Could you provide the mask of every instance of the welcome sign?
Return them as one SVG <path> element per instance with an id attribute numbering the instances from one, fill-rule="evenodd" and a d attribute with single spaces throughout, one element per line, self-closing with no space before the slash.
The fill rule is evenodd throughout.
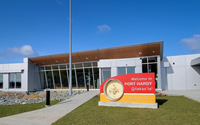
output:
<path id="1" fill-rule="evenodd" d="M 133 74 L 126 74 L 117 76 L 110 78 L 103 82 L 100 86 L 100 100 L 99 105 L 104 104 L 107 102 L 111 102 L 112 103 L 108 103 L 110 107 L 111 106 L 116 103 L 123 103 L 123 105 L 126 103 L 132 104 L 133 103 L 143 103 L 156 104 L 157 107 L 155 96 L 155 77 L 154 73 L 137 73 Z"/>

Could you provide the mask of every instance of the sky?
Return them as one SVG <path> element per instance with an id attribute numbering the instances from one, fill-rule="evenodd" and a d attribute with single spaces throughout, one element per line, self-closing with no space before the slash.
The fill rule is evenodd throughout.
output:
<path id="1" fill-rule="evenodd" d="M 79 51 L 111 47 L 144 43 L 164 40 L 163 56 L 170 56 L 200 53 L 200 0 L 72 0 L 72 51 Z M 0 0 L 0 64 L 9 63 L 22 63 L 24 57 L 32 57 L 63 53 L 69 53 L 69 0 Z"/>

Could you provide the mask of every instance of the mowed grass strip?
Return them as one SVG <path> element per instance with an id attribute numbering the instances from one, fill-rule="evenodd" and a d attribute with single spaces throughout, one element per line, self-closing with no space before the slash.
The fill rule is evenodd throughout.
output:
<path id="1" fill-rule="evenodd" d="M 96 125 L 100 124 L 115 125 L 127 125 L 131 124 L 138 125 L 153 125 L 157 124 L 168 125 L 179 125 L 186 124 L 199 125 L 200 123 L 200 103 L 187 98 L 183 96 L 167 96 L 165 97 L 157 97 L 157 101 L 159 105 L 159 109 L 132 108 L 110 107 L 108 107 L 98 106 L 99 97 L 95 97 L 90 100 L 60 119 L 56 122 L 52 124 L 55 125 L 65 125 L 69 124 L 69 125 L 73 124 L 80 125 Z"/>
<path id="2" fill-rule="evenodd" d="M 0 106 L 0 117 L 3 117 L 17 114 L 30 111 L 39 109 L 44 108 L 45 108 L 46 102 L 42 102 L 40 103 L 25 104 L 23 105 L 12 105 Z M 51 101 L 50 104 L 53 105 L 61 101 L 55 100 L 53 101 Z"/>

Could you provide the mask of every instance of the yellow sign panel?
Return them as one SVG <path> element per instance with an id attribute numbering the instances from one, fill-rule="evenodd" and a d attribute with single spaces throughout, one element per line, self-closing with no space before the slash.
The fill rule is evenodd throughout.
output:
<path id="1" fill-rule="evenodd" d="M 112 101 L 108 99 L 105 95 L 106 94 L 100 94 L 100 101 L 103 102 L 122 102 L 137 103 L 156 103 L 156 100 L 155 95 L 147 95 L 139 94 L 141 95 L 131 94 L 124 94 L 120 99 L 116 101 Z"/>

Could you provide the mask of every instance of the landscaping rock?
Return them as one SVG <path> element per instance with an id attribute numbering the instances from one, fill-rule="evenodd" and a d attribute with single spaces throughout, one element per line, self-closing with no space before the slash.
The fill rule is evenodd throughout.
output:
<path id="1" fill-rule="evenodd" d="M 0 105 L 10 105 L 23 104 L 27 104 L 36 103 L 45 102 L 46 100 L 46 91 L 30 92 L 2 92 L 1 90 L 0 95 Z M 70 97 L 69 92 L 68 90 L 64 90 L 62 91 L 50 91 L 50 100 L 65 100 L 76 95 L 78 95 L 87 91 L 84 90 L 73 90 L 73 95 L 71 96 Z"/>
<path id="2" fill-rule="evenodd" d="M 167 95 L 165 93 L 161 93 L 157 92 L 155 93 L 156 97 L 163 97 Z"/>

